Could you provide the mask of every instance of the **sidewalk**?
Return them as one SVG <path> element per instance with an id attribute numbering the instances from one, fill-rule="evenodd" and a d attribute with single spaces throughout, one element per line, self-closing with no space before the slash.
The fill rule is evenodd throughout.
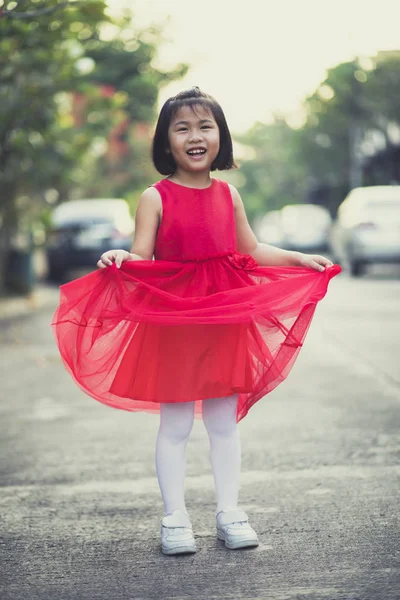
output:
<path id="1" fill-rule="evenodd" d="M 44 248 L 37 248 L 33 254 L 33 265 L 35 281 L 34 289 L 25 295 L 14 293 L 0 297 L 0 324 L 5 321 L 12 320 L 34 313 L 44 307 L 52 305 L 56 307 L 59 297 L 59 286 L 54 283 L 52 284 L 46 281 L 47 273 L 47 264 Z"/>
<path id="2" fill-rule="evenodd" d="M 0 322 L 17 318 L 28 315 L 44 307 L 51 305 L 56 305 L 59 297 L 59 290 L 58 286 L 44 283 L 38 283 L 33 291 L 28 295 L 23 296 L 19 295 L 13 295 L 0 297 Z"/>

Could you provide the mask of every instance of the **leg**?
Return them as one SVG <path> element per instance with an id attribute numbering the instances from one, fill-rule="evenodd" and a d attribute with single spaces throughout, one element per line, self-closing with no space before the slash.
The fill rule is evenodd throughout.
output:
<path id="1" fill-rule="evenodd" d="M 164 504 L 165 514 L 169 514 L 178 509 L 186 512 L 184 497 L 184 482 L 186 467 L 186 446 L 193 425 L 194 415 L 194 402 L 172 404 L 160 404 L 160 425 L 157 438 L 156 449 L 156 467 L 158 480 Z"/>
<path id="2" fill-rule="evenodd" d="M 238 499 L 241 456 L 240 439 L 236 419 L 236 412 L 238 396 L 236 394 L 227 397 L 204 400 L 202 404 L 203 420 L 209 436 L 210 444 L 210 454 L 215 483 L 217 504 L 217 513 L 227 507 L 237 507 Z"/>

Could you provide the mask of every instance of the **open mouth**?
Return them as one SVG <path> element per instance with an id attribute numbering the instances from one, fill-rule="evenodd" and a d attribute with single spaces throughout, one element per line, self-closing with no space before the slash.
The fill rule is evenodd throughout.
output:
<path id="1" fill-rule="evenodd" d="M 206 153 L 206 149 L 202 148 L 195 148 L 187 151 L 188 156 L 199 157 L 205 154 Z"/>

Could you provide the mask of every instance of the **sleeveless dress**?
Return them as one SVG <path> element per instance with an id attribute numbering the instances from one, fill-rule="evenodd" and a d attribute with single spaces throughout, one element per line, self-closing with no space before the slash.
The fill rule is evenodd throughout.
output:
<path id="1" fill-rule="evenodd" d="M 119 270 L 115 264 L 60 286 L 60 303 L 54 315 L 52 326 L 64 364 L 82 390 L 95 399 L 112 407 L 133 411 L 159 412 L 160 403 L 196 401 L 195 414 L 201 413 L 201 400 L 238 393 L 237 421 L 245 416 L 252 405 L 282 382 L 291 370 L 306 335 L 316 306 L 326 293 L 329 280 L 341 270 L 336 264 L 322 272 L 298 267 L 261 267 L 251 256 L 237 253 L 234 207 L 228 183 L 215 179 L 207 189 L 193 189 L 165 179 L 155 184 L 162 198 L 162 219 L 157 233 L 154 260 L 124 261 Z"/>

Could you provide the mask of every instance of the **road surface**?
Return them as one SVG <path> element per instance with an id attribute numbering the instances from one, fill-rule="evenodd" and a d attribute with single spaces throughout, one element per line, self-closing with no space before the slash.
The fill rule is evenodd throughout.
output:
<path id="1" fill-rule="evenodd" d="M 0 406 L 1 428 L 1 600 L 233 599 L 314 600 L 399 600 L 400 592 L 399 492 L 400 488 L 400 277 L 378 272 L 353 281 L 343 274 L 332 281 L 328 296 L 318 308 L 305 345 L 287 381 L 257 404 L 240 425 L 243 451 L 241 501 L 262 541 L 258 549 L 231 552 L 215 539 L 214 492 L 206 434 L 201 422 L 196 422 L 188 448 L 187 501 L 199 549 L 196 555 L 166 558 L 159 550 L 159 530 L 162 505 L 155 474 L 154 449 L 158 416 L 118 411 L 105 407 L 81 393 L 63 369 L 49 328 L 51 309 L 5 323 L 0 327 L 2 393 Z"/>

